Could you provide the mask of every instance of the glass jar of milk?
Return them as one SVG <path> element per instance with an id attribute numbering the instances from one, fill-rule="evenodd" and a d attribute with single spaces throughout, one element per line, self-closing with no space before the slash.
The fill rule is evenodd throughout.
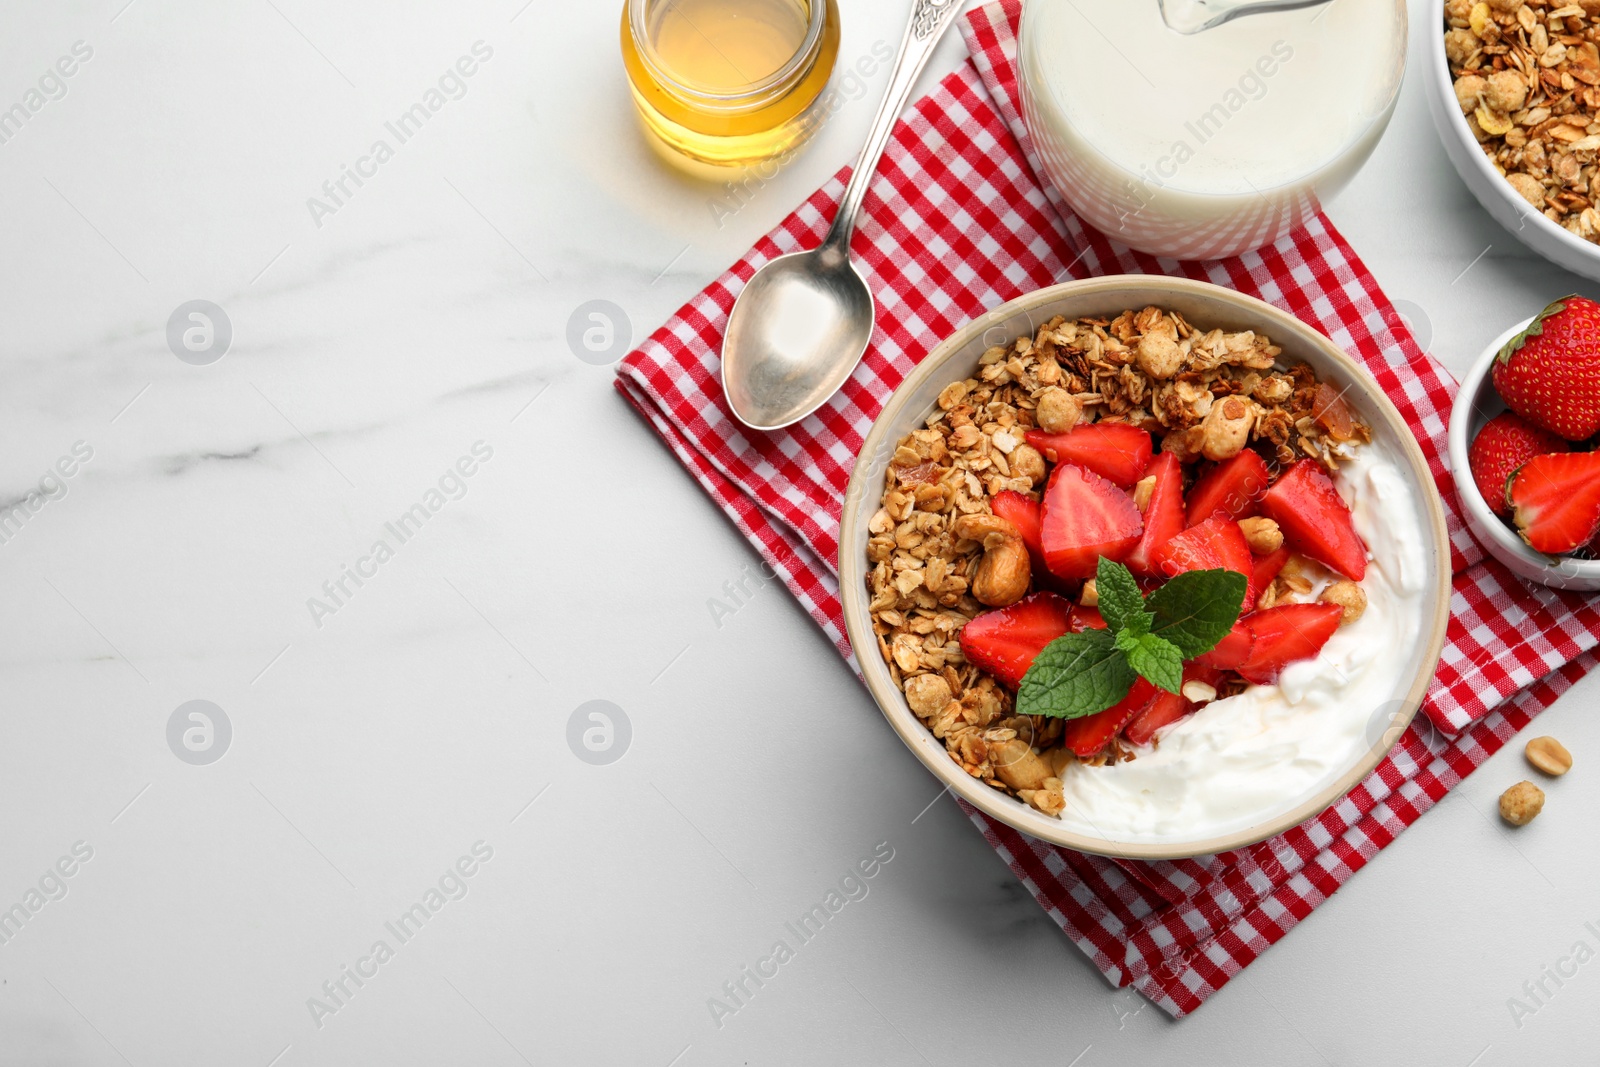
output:
<path id="1" fill-rule="evenodd" d="M 1405 0 L 1334 0 L 1300 9 L 1252 12 L 1196 33 L 1179 33 L 1166 23 L 1159 0 L 1025 0 L 1020 42 L 1021 86 L 1025 117 L 1049 178 L 1073 210 L 1108 237 L 1141 251 L 1185 260 L 1227 257 L 1274 242 L 1302 224 L 1353 176 L 1375 147 L 1392 113 L 1404 72 L 1407 19 Z"/>

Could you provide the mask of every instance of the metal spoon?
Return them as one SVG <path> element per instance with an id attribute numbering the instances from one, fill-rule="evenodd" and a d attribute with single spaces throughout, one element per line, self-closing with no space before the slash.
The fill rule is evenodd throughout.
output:
<path id="1" fill-rule="evenodd" d="M 1303 8 L 1327 2 L 1327 0 L 1159 0 L 1164 21 L 1172 29 L 1183 34 L 1193 34 L 1215 27 L 1242 15 Z"/>
<path id="2" fill-rule="evenodd" d="M 958 15 L 964 0 L 916 0 L 884 101 L 842 198 L 833 224 L 819 248 L 774 259 L 755 273 L 737 299 L 729 319 L 722 350 L 722 384 L 734 416 L 751 429 L 770 431 L 796 423 L 824 404 L 848 379 L 867 348 L 874 325 L 874 299 L 866 281 L 850 261 L 850 244 L 859 210 L 890 134 L 937 42 Z"/>

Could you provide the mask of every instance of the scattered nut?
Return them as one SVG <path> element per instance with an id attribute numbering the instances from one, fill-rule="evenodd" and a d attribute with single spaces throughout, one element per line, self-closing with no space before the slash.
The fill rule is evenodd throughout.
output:
<path id="1" fill-rule="evenodd" d="M 1342 609 L 1341 625 L 1348 625 L 1358 620 L 1365 611 L 1367 604 L 1367 597 L 1360 585 L 1353 581 L 1343 580 L 1332 584 L 1325 589 L 1319 598 L 1320 603 L 1339 605 Z"/>
<path id="2" fill-rule="evenodd" d="M 1084 607 L 1098 607 L 1098 602 L 1097 584 L 1095 579 L 1088 579 L 1084 584 L 1081 591 L 1079 603 Z"/>
<path id="3" fill-rule="evenodd" d="M 1142 512 L 1147 512 L 1157 481 L 1156 476 L 1152 475 L 1138 481 L 1133 488 L 1132 497 L 1134 505 Z"/>
<path id="4" fill-rule="evenodd" d="M 1274 520 L 1262 517 L 1250 517 L 1239 521 L 1239 525 L 1253 554 L 1262 556 L 1271 554 L 1283 546 L 1284 538 L 1280 528 Z"/>
<path id="5" fill-rule="evenodd" d="M 1196 680 L 1191 680 L 1183 683 L 1181 687 L 1181 694 L 1187 699 L 1196 704 L 1208 703 L 1216 699 L 1217 691 L 1212 685 Z"/>
<path id="6" fill-rule="evenodd" d="M 1507 823 L 1517 826 L 1526 825 L 1540 813 L 1544 804 L 1545 794 L 1539 787 L 1528 781 L 1521 781 L 1507 789 L 1500 797 L 1499 808 L 1501 816 Z"/>
<path id="7" fill-rule="evenodd" d="M 1017 736 L 1006 740 L 990 743 L 988 747 L 990 760 L 998 777 L 1008 786 L 1017 790 L 1030 790 L 1042 788 L 1047 780 L 1053 776 L 1048 765 L 1035 754 L 1027 743 Z"/>
<path id="8" fill-rule="evenodd" d="M 1573 762 L 1570 752 L 1555 738 L 1548 736 L 1542 736 L 1530 740 L 1525 747 L 1525 757 L 1530 764 L 1543 773 L 1555 777 L 1563 775 L 1571 769 Z"/>
<path id="9" fill-rule="evenodd" d="M 1163 380 L 1172 378 L 1181 371 L 1185 356 L 1174 338 L 1162 332 L 1149 332 L 1139 340 L 1136 357 L 1136 364 L 1150 379 Z"/>
<path id="10" fill-rule="evenodd" d="M 1046 390 L 1038 397 L 1035 414 L 1039 427 L 1049 433 L 1067 433 L 1076 427 L 1082 416 L 1082 405 L 1072 394 L 1059 387 L 1053 387 Z"/>
<path id="11" fill-rule="evenodd" d="M 908 703 L 911 709 L 919 718 L 928 719 L 941 710 L 952 701 L 952 691 L 946 679 L 936 674 L 923 674 L 907 679 L 904 687 Z"/>
<path id="12" fill-rule="evenodd" d="M 1038 486 L 1044 479 L 1046 471 L 1043 457 L 1038 450 L 1027 444 L 1020 444 L 1010 453 L 1009 460 L 1012 474 L 1017 477 L 1027 478 L 1034 486 Z"/>

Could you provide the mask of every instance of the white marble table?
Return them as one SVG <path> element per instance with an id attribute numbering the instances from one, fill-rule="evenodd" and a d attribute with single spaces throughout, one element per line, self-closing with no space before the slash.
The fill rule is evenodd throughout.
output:
<path id="1" fill-rule="evenodd" d="M 1052 1063 L 1499 1064 L 1571 1062 L 1600 1004 L 1600 963 L 1586 964 L 1518 1026 L 1506 1003 L 1593 933 L 1600 726 L 1589 713 L 1600 682 L 1585 681 L 1541 720 L 1580 760 L 1536 824 L 1511 836 L 1491 817 L 1496 793 L 1525 772 L 1510 748 L 1197 1015 L 1177 1025 L 1102 979 L 1050 923 L 947 799 L 916 818 L 936 793 L 814 627 L 779 589 L 749 579 L 757 559 L 610 389 L 611 370 L 575 359 L 565 339 L 573 310 L 600 298 L 626 309 L 635 339 L 657 324 L 854 152 L 886 76 L 840 113 L 811 151 L 739 203 L 660 167 L 635 134 L 616 53 L 616 2 L 315 5 L 302 0 L 78 0 L 6 7 L 0 22 L 0 109 L 20 101 L 63 56 L 72 70 L 0 149 L 4 397 L 0 402 L 0 495 L 26 515 L 0 545 L 5 693 L 0 749 L 0 908 L 39 892 L 37 911 L 0 946 L 0 1064 L 64 1065 Z M 1451 367 L 1545 298 L 1585 285 L 1531 259 L 1472 204 L 1437 144 L 1414 73 L 1385 143 L 1330 213 Z M 714 1021 L 706 1005 L 881 841 L 894 852 L 855 900 L 734 1014 Z M 222 307 L 233 335 L 221 361 L 191 366 L 168 351 L 168 317 L 197 298 Z M 568 748 L 568 718 L 592 699 L 624 709 L 633 735 L 621 762 L 590 766 Z M 179 758 L 186 718 L 168 740 L 175 709 L 197 698 L 221 707 L 232 730 L 223 759 L 203 766 Z M 904 4 L 844 0 L 846 58 L 897 38 Z M 443 107 L 379 163 L 368 147 L 463 58 Z M 422 927 L 396 925 L 416 902 L 441 905 Z M 963 58 L 952 38 L 930 79 Z M 419 502 L 431 517 L 390 531 Z"/>

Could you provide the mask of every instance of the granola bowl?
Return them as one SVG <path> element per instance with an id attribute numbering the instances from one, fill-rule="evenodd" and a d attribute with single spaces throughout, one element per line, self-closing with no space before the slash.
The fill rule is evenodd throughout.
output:
<path id="1" fill-rule="evenodd" d="M 1584 15 L 1581 5 L 1528 4 L 1522 0 L 1500 0 L 1484 7 L 1492 24 L 1479 22 L 1490 43 L 1471 28 L 1471 11 L 1479 5 L 1462 0 L 1431 0 L 1425 26 L 1431 37 L 1427 81 L 1429 105 L 1444 148 L 1462 180 L 1489 215 L 1536 254 L 1581 276 L 1600 281 L 1600 212 L 1591 202 L 1591 193 L 1600 194 L 1596 157 L 1600 148 L 1600 68 L 1594 38 L 1600 35 L 1600 17 Z M 1544 45 L 1540 55 L 1550 55 L 1549 18 L 1537 19 L 1533 13 L 1570 9 L 1569 21 L 1584 23 L 1582 34 L 1556 34 L 1589 39 L 1564 51 L 1563 59 L 1549 67 L 1530 61 L 1541 72 L 1538 86 L 1520 85 L 1504 71 L 1492 89 L 1487 78 L 1460 87 L 1471 113 L 1458 98 L 1456 68 L 1465 79 L 1476 71 L 1491 73 L 1497 58 L 1483 48 L 1506 48 L 1504 63 Z M 1574 109 L 1565 117 L 1555 112 L 1570 105 Z M 1545 72 L 1554 78 L 1553 86 L 1543 81 Z M 1575 116 L 1586 121 L 1575 123 L 1561 120 Z M 1504 124 L 1508 133 L 1490 133 Z"/>
<path id="2" fill-rule="evenodd" d="M 1270 305 L 1213 284 L 1159 276 L 1115 276 L 1061 284 L 1009 302 L 964 327 L 935 348 L 895 390 L 867 434 L 851 478 L 841 519 L 839 571 L 846 628 L 867 687 L 892 727 L 921 762 L 964 803 L 1024 833 L 1073 850 L 1136 860 L 1187 859 L 1268 839 L 1322 812 L 1372 772 L 1411 722 L 1430 684 L 1444 641 L 1451 573 L 1442 502 L 1419 446 L 1397 411 L 1365 369 L 1320 333 Z M 1197 515 L 1199 486 L 1228 463 L 1212 453 L 1209 426 L 1163 406 L 1181 379 L 1204 381 L 1207 407 L 1237 419 L 1235 397 L 1247 406 L 1255 433 L 1267 433 L 1277 410 L 1314 393 L 1320 407 L 1293 439 L 1254 437 L 1233 452 L 1277 453 L 1280 473 L 1311 467 L 1353 501 L 1343 520 L 1360 531 L 1364 580 L 1295 584 L 1319 566 L 1291 554 L 1283 541 L 1246 550 L 1291 558 L 1277 578 L 1268 577 L 1233 628 L 1286 608 L 1332 616 L 1337 633 L 1263 684 L 1234 676 L 1194 690 L 1184 665 L 1184 716 L 1163 719 L 1138 739 L 1132 731 L 1157 702 L 1114 728 L 1107 748 L 1086 759 L 1073 731 L 1103 714 L 1034 715 L 1002 670 L 966 657 L 978 617 L 989 620 L 1046 600 L 1099 616 L 1088 583 L 1064 587 L 1057 556 L 1035 565 L 1028 594 L 1001 611 L 983 607 L 1006 572 L 984 569 L 1010 542 L 970 531 L 1002 515 L 1001 495 L 1041 486 L 1046 552 L 1053 552 L 1049 523 L 1075 512 L 1051 510 L 1059 474 L 1083 469 L 1048 450 L 1056 471 L 1047 477 L 1028 431 L 1052 432 L 1057 394 L 1079 392 L 1088 422 L 1163 433 L 1155 458 L 1192 499 L 1178 505 Z M 1176 527 L 1186 537 L 1205 527 L 1265 534 L 1255 512 L 1210 512 L 1200 524 Z M 1162 330 L 1187 363 L 1165 373 L 1146 364 L 1146 339 Z M 1156 525 L 1157 507 L 1141 468 L 1118 489 Z M 1146 408 L 1131 409 L 1117 390 L 1136 370 L 1151 376 Z M 1344 434 L 1324 433 L 1324 391 L 1348 404 Z M 1087 362 L 1120 370 L 1093 379 L 1101 393 L 1083 392 Z M 1264 509 L 1289 474 L 1279 473 L 1259 501 Z M 1207 451 L 1182 456 L 1182 443 L 1203 439 Z M 1356 587 L 1358 606 L 1333 594 L 1336 587 Z M 1253 662 L 1265 639 L 1251 636 Z M 1287 514 L 1283 532 L 1301 535 Z"/>

